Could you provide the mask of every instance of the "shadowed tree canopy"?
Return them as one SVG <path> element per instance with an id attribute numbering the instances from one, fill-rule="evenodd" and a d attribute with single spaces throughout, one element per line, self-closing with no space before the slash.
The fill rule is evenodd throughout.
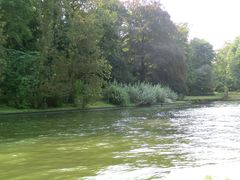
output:
<path id="1" fill-rule="evenodd" d="M 191 55 L 188 64 L 188 83 L 189 93 L 195 95 L 200 94 L 198 95 L 205 94 L 209 94 L 213 93 L 214 87 L 213 69 L 212 65 L 215 55 L 215 53 L 211 44 L 206 41 L 201 39 L 195 38 L 190 43 Z"/>
<path id="2" fill-rule="evenodd" d="M 230 90 L 239 90 L 240 88 L 240 37 L 237 37 L 233 42 L 229 43 L 226 44 L 223 49 L 218 50 L 217 55 L 215 59 L 214 66 L 216 82 L 216 90 L 225 92 L 225 98 L 227 98 L 229 89 Z"/>
<path id="3" fill-rule="evenodd" d="M 90 103 L 103 97 L 102 89 L 107 86 L 108 82 L 114 81 L 132 84 L 142 82 L 153 84 L 159 84 L 169 87 L 179 94 L 204 94 L 211 94 L 214 88 L 213 61 L 215 54 L 211 45 L 207 41 L 195 38 L 188 43 L 188 24 L 174 24 L 168 12 L 163 9 L 160 1 L 150 1 L 132 0 L 125 3 L 119 0 L 15 0 L 1 0 L 0 25 L 0 94 L 1 102 L 19 108 L 32 108 L 56 107 L 68 104 L 85 107 Z M 231 45 L 231 62 L 229 66 L 234 87 L 238 87 L 240 77 L 238 40 Z"/>
<path id="4" fill-rule="evenodd" d="M 137 80 L 142 82 L 145 81 L 156 83 L 161 83 L 169 86 L 178 92 L 183 93 L 185 90 L 185 52 L 181 45 L 181 41 L 179 40 L 180 34 L 175 24 L 171 21 L 168 13 L 163 10 L 160 3 L 156 2 L 142 4 L 138 1 L 133 1 L 127 5 L 129 12 L 126 21 L 126 29 L 124 35 L 124 39 L 125 47 L 128 52 L 128 61 L 131 66 L 133 73 Z"/>

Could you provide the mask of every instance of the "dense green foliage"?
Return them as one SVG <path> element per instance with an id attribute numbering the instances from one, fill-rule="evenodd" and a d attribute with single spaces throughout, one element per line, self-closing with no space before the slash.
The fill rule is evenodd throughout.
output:
<path id="1" fill-rule="evenodd" d="M 123 87 L 115 83 L 114 83 L 110 85 L 103 91 L 104 98 L 106 101 L 115 105 L 117 105 L 124 106 L 129 105 L 130 101 L 129 100 L 129 96 L 128 94 Z"/>
<path id="2" fill-rule="evenodd" d="M 225 98 L 229 97 L 228 96 L 228 91 L 231 90 L 239 90 L 240 88 L 240 37 L 238 37 L 231 43 L 227 43 L 223 49 L 218 50 L 217 55 L 215 59 L 214 65 L 214 69 L 216 81 L 216 87 L 218 91 L 224 91 L 225 93 Z"/>
<path id="3" fill-rule="evenodd" d="M 129 105 L 129 103 L 134 104 L 139 106 L 156 104 L 157 103 L 171 102 L 176 100 L 178 98 L 177 94 L 173 92 L 170 88 L 166 87 L 163 87 L 158 84 L 159 85 L 154 85 L 147 83 L 139 83 L 132 85 L 128 84 L 130 85 L 119 84 L 115 82 L 107 86 L 107 87 L 104 91 L 104 98 L 109 102 L 116 105 L 120 105 L 122 106 Z"/>
<path id="4" fill-rule="evenodd" d="M 129 5 L 129 12 L 126 24 L 127 24 L 126 31 L 127 31 L 124 40 L 125 44 L 125 48 L 127 52 L 128 57 L 128 61 L 132 70 L 135 80 L 142 82 L 146 81 L 154 83 L 159 83 L 163 84 L 168 85 L 176 91 L 180 93 L 184 93 L 186 88 L 185 85 L 185 59 L 184 50 L 181 45 L 179 38 L 179 34 L 177 27 L 170 19 L 169 14 L 165 11 L 163 11 L 160 4 L 155 2 L 151 4 L 143 5 L 136 1 Z"/>
<path id="5" fill-rule="evenodd" d="M 170 88 L 179 94 L 211 94 L 215 88 L 219 89 L 228 87 L 235 90 L 240 88 L 239 52 L 238 48 L 239 38 L 225 50 L 220 50 L 213 64 L 215 54 L 212 46 L 207 41 L 195 38 L 188 43 L 188 29 L 187 24 L 174 24 L 171 20 L 169 15 L 158 2 L 143 2 L 135 0 L 124 2 L 117 0 L 41 0 L 0 0 L 0 98 L 3 103 L 19 108 L 40 108 L 55 107 L 70 104 L 83 107 L 101 97 L 103 86 L 107 88 L 113 99 L 113 104 L 125 105 L 130 102 L 141 105 L 153 104 L 157 102 L 165 102 L 165 99 L 175 99 L 175 93 L 172 98 L 166 97 L 166 88 L 157 88 L 159 83 Z M 112 84 L 107 87 L 112 80 L 125 84 L 136 84 L 134 85 L 120 88 Z M 223 71 L 224 62 L 229 64 L 224 72 Z M 228 74 L 225 79 L 223 73 Z"/>
<path id="6" fill-rule="evenodd" d="M 214 54 L 213 47 L 209 43 L 204 40 L 199 39 L 195 38 L 190 43 L 191 53 L 191 57 L 189 58 L 188 69 L 189 67 L 188 78 L 189 93 L 195 95 L 200 95 L 209 94 L 213 93 L 214 87 L 213 70 L 212 63 L 215 55 Z"/>
<path id="7" fill-rule="evenodd" d="M 5 69 L 5 76 L 4 80 L 2 84 L 2 89 L 4 93 L 5 91 L 5 100 L 11 105 L 20 108 L 22 108 L 30 106 L 30 103 L 33 103 L 38 100 L 36 99 L 40 96 L 38 96 L 37 88 L 40 82 L 40 72 L 39 67 L 40 59 L 41 59 L 38 53 L 30 52 L 24 52 L 13 50 L 9 50 L 7 53 L 7 65 Z"/>
<path id="8" fill-rule="evenodd" d="M 98 96 L 104 83 L 110 76 L 111 67 L 106 59 L 102 54 L 100 44 L 105 33 L 105 24 L 111 23 L 109 19 L 114 15 L 104 8 L 101 1 L 88 1 L 84 2 L 68 1 L 53 1 L 55 0 L 43 1 L 28 0 L 20 1 L 10 1 L 4 0 L 1 2 L 2 12 L 2 20 L 5 24 L 3 28 L 3 34 L 6 39 L 4 46 L 7 55 L 5 59 L 6 63 L 6 67 L 3 73 L 4 77 L 1 83 L 1 88 L 3 96 L 8 104 L 18 107 L 53 107 L 61 105 L 63 103 L 71 103 L 80 104 L 84 107 L 93 97 Z"/>

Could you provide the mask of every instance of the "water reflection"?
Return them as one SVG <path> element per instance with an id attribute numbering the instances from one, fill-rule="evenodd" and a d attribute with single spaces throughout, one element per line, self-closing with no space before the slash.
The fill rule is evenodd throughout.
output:
<path id="1" fill-rule="evenodd" d="M 240 163 L 236 163 L 232 162 L 234 163 L 229 163 L 213 165 L 207 165 L 200 167 L 191 168 L 177 169 L 171 171 L 171 172 L 164 180 L 210 180 L 239 180 L 239 172 Z"/>
<path id="2" fill-rule="evenodd" d="M 74 179 L 78 178 L 89 179 L 146 179 L 157 178 L 178 179 L 182 176 L 184 180 L 186 174 L 189 174 L 186 179 L 209 178 L 216 176 L 215 172 L 220 171 L 230 165 L 233 167 L 240 165 L 240 106 L 237 102 L 229 103 L 218 102 L 198 107 L 179 110 L 163 111 L 158 107 L 125 109 L 114 111 L 106 111 L 42 115 L 10 117 L 1 117 L 0 122 L 0 177 L 4 179 Z"/>
<path id="3" fill-rule="evenodd" d="M 229 104 L 215 103 L 209 107 L 205 107 L 193 109 L 189 109 L 185 111 L 180 111 L 176 113 L 177 118 L 170 119 L 183 133 L 184 139 L 188 140 L 189 144 L 185 148 L 188 152 L 188 156 L 191 156 L 196 159 L 195 165 L 202 165 L 214 163 L 225 163 L 229 161 L 235 160 L 240 161 L 240 140 L 239 136 L 240 116 L 240 109 L 238 103 Z"/>
<path id="4" fill-rule="evenodd" d="M 163 168 L 155 167 L 145 167 L 139 168 L 133 167 L 126 165 L 117 165 L 113 166 L 110 166 L 105 169 L 98 172 L 96 177 L 86 177 L 82 179 L 89 179 L 87 180 L 96 179 L 100 180 L 115 179 L 122 180 L 131 179 L 140 180 L 144 179 L 148 179 L 161 176 L 163 170 L 161 169 Z"/>

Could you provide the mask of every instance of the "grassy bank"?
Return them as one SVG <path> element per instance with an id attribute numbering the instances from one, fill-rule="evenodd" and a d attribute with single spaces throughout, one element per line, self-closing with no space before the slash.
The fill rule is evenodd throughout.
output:
<path id="1" fill-rule="evenodd" d="M 206 96 L 186 96 L 184 99 L 184 101 L 197 102 L 202 102 L 215 101 L 219 101 L 223 100 L 223 93 L 215 93 L 214 95 Z M 240 101 L 240 92 L 229 92 L 229 96 L 227 100 L 228 101 Z"/>
<path id="2" fill-rule="evenodd" d="M 219 93 L 215 93 L 214 95 L 204 96 L 186 96 L 184 99 L 184 101 L 197 102 L 212 101 L 216 101 L 223 100 L 223 94 Z"/>
<path id="3" fill-rule="evenodd" d="M 113 109 L 121 107 L 102 101 L 98 101 L 89 105 L 88 105 L 86 109 L 82 109 L 78 107 L 66 106 L 57 108 L 39 109 L 18 109 L 4 105 L 0 105 L 0 115 L 3 114 L 7 114 L 26 113 L 36 113 L 53 112 L 70 111 L 89 110 L 109 109 Z M 223 100 L 223 94 L 221 93 L 215 93 L 214 95 L 208 96 L 186 96 L 183 100 L 170 103 L 157 104 L 158 106 L 173 107 L 183 106 L 192 103 L 204 103 L 214 101 L 219 101 Z M 228 101 L 240 101 L 240 92 L 230 92 Z M 130 105 L 126 107 L 136 107 L 136 105 L 132 104 Z"/>
<path id="4" fill-rule="evenodd" d="M 27 113 L 31 113 L 40 112 L 38 113 L 44 112 L 42 113 L 46 112 L 69 111 L 81 110 L 82 109 L 78 107 L 68 106 L 60 107 L 56 108 L 38 109 L 19 109 L 12 107 L 10 107 L 6 105 L 0 105 L 0 115 L 2 114 L 6 114 Z M 114 108 L 118 106 L 116 106 L 102 101 L 98 101 L 94 103 L 88 105 L 86 109 L 98 109 L 103 108 L 101 109 L 110 108 Z M 83 110 L 85 110 L 84 108 Z"/>

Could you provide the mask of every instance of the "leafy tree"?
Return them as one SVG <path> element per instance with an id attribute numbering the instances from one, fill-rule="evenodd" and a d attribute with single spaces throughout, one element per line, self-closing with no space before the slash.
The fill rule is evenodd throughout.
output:
<path id="1" fill-rule="evenodd" d="M 191 45 L 193 55 L 192 60 L 192 66 L 195 68 L 201 67 L 203 65 L 207 65 L 205 64 L 211 65 L 214 57 L 215 55 L 212 45 L 206 41 L 202 39 L 195 38 L 191 41 L 190 45 Z"/>
<path id="2" fill-rule="evenodd" d="M 232 71 L 232 75 L 233 81 L 232 88 L 235 90 L 240 89 L 240 37 L 237 37 L 232 44 L 231 49 L 231 50 L 228 55 L 228 58 L 232 60 L 230 67 Z"/>
<path id="3" fill-rule="evenodd" d="M 67 5 L 66 7 L 68 14 L 66 15 L 69 26 L 67 29 L 67 34 L 68 44 L 67 53 L 69 57 L 69 64 L 70 82 L 72 83 L 72 87 L 79 87 L 75 85 L 77 82 L 81 82 L 81 90 L 73 89 L 73 96 L 76 98 L 81 95 L 81 102 L 80 102 L 83 107 L 93 98 L 99 95 L 102 86 L 105 80 L 109 78 L 111 68 L 105 58 L 101 54 L 99 44 L 103 36 L 104 31 L 103 26 L 105 19 L 108 19 L 107 12 L 101 8 L 101 2 L 96 1 L 89 1 L 85 3 L 72 1 L 74 3 L 67 1 Z M 81 11 L 77 11 L 74 9 L 84 9 Z M 80 94 L 77 92 L 81 92 Z"/>
<path id="4" fill-rule="evenodd" d="M 4 48 L 5 38 L 3 34 L 3 32 L 4 24 L 6 24 L 2 21 L 2 17 L 0 14 L 0 83 L 2 79 L 3 81 L 3 74 L 5 70 L 6 63 L 4 55 L 5 51 Z"/>
<path id="5" fill-rule="evenodd" d="M 58 106 L 63 102 L 76 102 L 81 98 L 81 105 L 85 106 L 91 98 L 99 95 L 103 84 L 109 77 L 111 68 L 104 56 L 101 52 L 100 45 L 104 32 L 103 26 L 108 23 L 111 14 L 103 6 L 103 1 L 74 1 L 60 0 L 62 1 L 49 0 L 37 1 L 33 0 L 15 1 L 8 1 L 4 0 L 2 4 L 4 14 L 3 19 L 7 23 L 3 30 L 4 35 L 7 36 L 6 45 L 6 49 L 15 49 L 8 51 L 8 56 L 6 78 L 3 83 L 5 96 L 11 101 L 8 97 L 12 94 L 11 87 L 19 88 L 23 88 L 21 81 L 26 76 L 32 76 L 35 78 L 28 78 L 28 84 L 34 84 L 34 88 L 28 88 L 20 92 L 21 96 L 17 103 L 10 103 L 15 106 L 20 107 L 32 106 L 30 107 L 41 107 Z M 35 50 L 38 55 L 37 68 L 33 70 L 38 74 L 37 78 L 29 69 L 29 74 L 24 74 L 28 70 L 29 66 L 25 67 L 26 63 L 34 65 L 34 56 Z M 27 96 L 29 89 L 34 89 L 36 96 L 30 100 Z M 10 74 L 15 70 L 17 64 L 20 70 L 14 74 Z M 20 79 L 19 81 L 12 81 L 10 85 L 8 81 L 15 78 Z M 76 89 L 81 81 L 81 90 Z M 30 82 L 37 80 L 38 83 Z"/>
<path id="6" fill-rule="evenodd" d="M 216 90 L 220 91 L 224 91 L 224 98 L 227 99 L 228 95 L 229 88 L 233 82 L 231 65 L 232 63 L 232 57 L 231 48 L 231 44 L 226 44 L 224 48 L 218 51 L 215 60 L 214 65 L 214 69 L 216 80 Z"/>
<path id="7" fill-rule="evenodd" d="M 2 14 L 1 21 L 5 22 L 5 25 L 3 29 L 3 33 L 6 38 L 5 48 L 6 47 L 11 49 L 22 50 L 30 50 L 34 48 L 35 47 L 34 42 L 37 39 L 34 39 L 33 33 L 31 29 L 31 22 L 32 24 L 34 18 L 34 14 L 36 10 L 34 7 L 34 0 L 10 0 L 12 1 L 6 0 L 2 0 L 1 3 L 1 10 Z"/>
<path id="8" fill-rule="evenodd" d="M 18 108 L 25 108 L 31 106 L 31 103 L 34 103 L 35 99 L 36 94 L 37 96 L 36 86 L 38 85 L 39 81 L 39 55 L 40 54 L 31 52 L 27 53 L 24 53 L 20 51 L 12 50 L 8 50 L 7 55 L 6 75 L 2 84 L 2 89 L 7 100 L 8 104 L 14 106 Z"/>
<path id="9" fill-rule="evenodd" d="M 185 58 L 184 49 L 180 46 L 177 45 L 181 42 L 177 40 L 179 33 L 177 28 L 171 20 L 169 14 L 165 11 L 162 10 L 161 4 L 156 2 L 143 4 L 138 1 L 133 1 L 133 3 L 128 6 L 129 10 L 129 15 L 127 19 L 127 32 L 125 33 L 126 49 L 128 49 L 129 63 L 131 64 L 133 73 L 140 82 L 147 81 L 158 83 L 162 83 L 168 85 L 178 92 L 185 92 Z"/>
<path id="10" fill-rule="evenodd" d="M 36 40 L 33 35 L 31 28 L 31 24 L 33 21 L 35 9 L 32 0 L 28 0 L 20 1 L 15 0 L 11 1 L 3 0 L 0 2 L 1 6 L 0 29 L 0 61 L 1 67 L 0 74 L 1 78 L 0 79 L 1 83 L 0 83 L 2 94 L 9 104 L 11 104 L 17 107 L 24 107 L 28 104 L 31 104 L 28 100 L 29 94 L 27 93 L 28 85 L 31 86 L 29 82 L 31 78 L 25 77 L 28 76 L 24 73 L 29 70 L 29 76 L 33 72 L 29 69 L 26 68 L 30 67 L 30 65 L 34 66 L 32 59 L 34 53 L 29 51 L 35 50 L 36 46 L 35 45 Z"/>
<path id="11" fill-rule="evenodd" d="M 223 47 L 225 48 L 220 49 L 217 54 L 214 65 L 215 70 L 216 82 L 217 82 L 216 86 L 217 90 L 222 91 L 224 91 L 224 98 L 227 99 L 228 97 L 228 91 L 231 90 L 238 90 L 240 87 L 240 79 L 239 81 L 240 75 L 240 49 L 239 47 L 240 43 L 240 39 L 238 36 L 232 43 L 228 43 Z"/>
<path id="12" fill-rule="evenodd" d="M 211 94 L 213 91 L 214 86 L 213 75 L 213 71 L 212 64 L 215 54 L 212 45 L 207 42 L 207 41 L 200 39 L 195 38 L 190 42 L 191 52 L 191 58 L 188 64 L 189 73 L 188 76 L 188 81 L 189 93 L 192 94 Z"/>
<path id="13" fill-rule="evenodd" d="M 125 20 L 127 16 L 127 10 L 121 2 L 117 0 L 113 0 L 109 1 L 105 0 L 102 2 L 104 2 L 101 8 L 108 12 L 104 17 L 108 16 L 107 21 L 103 21 L 103 27 L 104 33 L 101 39 L 100 44 L 100 49 L 103 57 L 105 57 L 112 67 L 111 77 L 111 81 L 115 80 L 119 82 L 123 82 L 127 83 L 135 81 L 134 80 L 134 79 L 131 72 L 126 60 L 127 58 L 127 54 L 124 50 L 123 40 L 122 35 L 123 33 Z"/>

